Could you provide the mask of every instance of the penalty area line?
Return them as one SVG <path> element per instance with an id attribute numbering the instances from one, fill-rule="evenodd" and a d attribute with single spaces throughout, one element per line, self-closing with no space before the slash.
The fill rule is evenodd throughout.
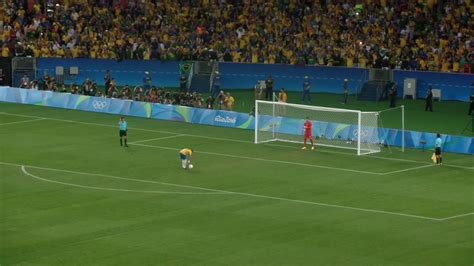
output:
<path id="1" fill-rule="evenodd" d="M 26 120 L 10 122 L 5 123 L 1 123 L 0 126 L 11 125 L 16 124 L 29 123 L 38 121 L 45 120 L 45 118 L 38 118 L 36 119 Z"/>
<path id="2" fill-rule="evenodd" d="M 166 184 L 182 187 L 192 188 L 209 191 L 222 193 L 224 195 L 237 195 L 274 200 L 311 205 L 343 209 L 355 211 L 390 215 L 395 216 L 406 217 L 426 220 L 437 221 L 443 221 L 443 219 L 411 214 L 402 213 L 387 211 L 363 208 L 317 202 L 293 199 L 271 196 L 262 195 L 250 193 L 230 191 L 218 189 L 214 189 L 195 186 L 182 185 L 176 184 L 168 183 Z M 0 164 L 21 167 L 23 172 L 31 177 L 44 181 L 51 182 L 51 180 L 47 181 L 40 177 L 35 176 L 33 177 L 32 174 L 26 171 L 26 168 L 31 168 L 55 171 L 60 172 L 81 174 L 95 176 L 101 176 L 129 180 L 128 178 L 119 177 L 115 176 L 98 174 L 74 171 L 51 168 L 42 167 L 26 165 L 11 163 L 4 162 L 0 162 Z M 57 181 L 53 181 L 53 183 L 64 183 Z M 130 179 L 131 180 L 139 181 L 139 179 Z M 75 186 L 81 186 L 83 185 L 72 184 Z M 205 194 L 211 194 L 210 192 Z M 455 218 L 453 217 L 447 217 L 450 218 Z"/>
<path id="3" fill-rule="evenodd" d="M 153 184 L 157 184 L 170 186 L 184 188 L 197 189 L 205 191 L 217 192 L 216 191 L 212 189 L 193 187 L 195 186 L 190 186 L 164 182 L 149 180 L 129 178 L 95 173 L 90 173 L 75 171 L 60 169 L 44 167 L 33 166 L 29 165 L 24 165 L 12 163 L 4 162 L 0 162 L 0 165 L 4 165 L 13 166 L 19 167 L 24 166 L 28 168 L 32 168 L 36 169 L 52 171 L 68 173 L 75 174 L 83 175 L 96 176 L 123 180 L 137 182 Z"/>
<path id="4" fill-rule="evenodd" d="M 300 166 L 317 168 L 324 169 L 334 170 L 364 174 L 379 175 L 383 175 L 384 173 L 371 172 L 352 169 L 334 167 L 318 165 L 314 164 L 309 164 L 293 162 L 278 160 L 268 159 L 253 157 L 241 156 L 222 153 L 209 152 L 205 151 L 200 151 L 196 150 L 195 152 L 203 154 L 214 155 L 220 156 L 240 159 L 244 159 L 256 161 L 261 161 L 274 163 L 294 165 Z M 177 148 L 166 147 L 160 146 L 134 143 L 133 145 L 153 148 L 169 150 L 180 150 Z"/>
<path id="5" fill-rule="evenodd" d="M 21 169 L 24 174 L 29 176 L 35 179 L 40 180 L 45 182 L 59 184 L 67 186 L 87 189 L 100 190 L 110 191 L 123 192 L 147 193 L 154 194 L 170 194 L 193 195 L 200 195 L 221 194 L 227 194 L 223 192 L 194 192 L 172 191 L 163 191 L 143 190 L 121 189 L 115 188 L 101 187 L 81 185 L 77 184 L 64 182 L 43 178 L 32 174 L 27 171 L 25 166 L 22 164 Z"/>
<path id="6" fill-rule="evenodd" d="M 470 212 L 472 213 L 468 213 L 457 215 L 452 216 L 440 219 L 442 221 L 450 220 L 453 219 L 457 218 L 464 217 L 472 215 L 474 215 L 474 212 Z"/>
<path id="7" fill-rule="evenodd" d="M 183 136 L 187 136 L 184 134 L 179 134 L 177 135 L 168 136 L 164 137 L 161 137 L 149 139 L 140 140 L 132 142 L 127 143 L 129 144 L 136 144 L 146 142 L 158 140 L 168 139 L 181 137 Z"/>
<path id="8" fill-rule="evenodd" d="M 409 168 L 398 170 L 388 172 L 381 174 L 384 175 L 388 175 L 392 174 L 399 173 L 403 172 L 416 170 L 430 167 L 435 166 L 434 164 L 427 164 L 429 165 L 424 165 L 416 167 Z"/>

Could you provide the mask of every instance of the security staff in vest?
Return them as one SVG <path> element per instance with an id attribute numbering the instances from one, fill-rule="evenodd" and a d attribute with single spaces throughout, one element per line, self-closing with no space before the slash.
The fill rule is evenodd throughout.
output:
<path id="1" fill-rule="evenodd" d="M 390 90 L 389 92 L 390 106 L 388 107 L 392 108 L 396 107 L 397 90 L 396 85 L 397 84 L 393 84 L 393 85 Z"/>
<path id="2" fill-rule="evenodd" d="M 425 111 L 428 111 L 433 112 L 433 108 L 432 107 L 433 103 L 433 99 L 432 86 L 429 86 L 428 88 L 426 97 L 425 102 Z"/>
<path id="3" fill-rule="evenodd" d="M 310 103 L 311 101 L 310 92 L 311 86 L 311 82 L 310 84 L 309 77 L 307 76 L 304 77 L 303 86 L 302 84 L 303 88 L 302 100 L 301 101 L 305 104 L 307 99 Z"/>
<path id="4" fill-rule="evenodd" d="M 266 86 L 265 93 L 265 100 L 273 101 L 273 80 L 272 75 L 269 75 L 265 82 Z"/>

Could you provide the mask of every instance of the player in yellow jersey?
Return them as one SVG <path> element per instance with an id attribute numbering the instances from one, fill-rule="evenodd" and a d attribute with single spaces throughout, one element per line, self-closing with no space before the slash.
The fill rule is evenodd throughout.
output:
<path id="1" fill-rule="evenodd" d="M 188 168 L 191 163 L 190 159 L 193 152 L 193 150 L 192 149 L 184 148 L 179 151 L 180 159 L 182 164 L 182 168 L 184 169 L 188 169 Z"/>

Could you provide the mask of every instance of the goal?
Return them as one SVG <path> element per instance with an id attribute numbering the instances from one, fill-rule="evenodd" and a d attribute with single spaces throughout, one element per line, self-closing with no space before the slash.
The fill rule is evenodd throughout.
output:
<path id="1" fill-rule="evenodd" d="M 307 117 L 313 122 L 313 135 L 316 145 L 353 150 L 359 155 L 363 155 L 373 153 L 380 152 L 380 145 L 378 125 L 379 112 L 363 112 L 359 110 L 352 110 L 295 104 L 257 100 L 255 104 L 255 144 L 277 141 L 299 143 L 303 143 L 303 124 Z"/>

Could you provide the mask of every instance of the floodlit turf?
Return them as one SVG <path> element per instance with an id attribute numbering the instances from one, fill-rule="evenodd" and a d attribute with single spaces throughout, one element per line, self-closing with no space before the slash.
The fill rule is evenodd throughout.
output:
<path id="1" fill-rule="evenodd" d="M 360 157 L 343 150 L 318 148 L 304 151 L 297 145 L 279 143 L 260 145 L 252 144 L 254 132 L 128 117 L 130 148 L 119 147 L 117 123 L 118 116 L 24 105 L 0 103 L 0 265 L 293 265 L 470 265 L 474 263 L 473 223 L 474 201 L 474 156 L 445 154 L 445 166 L 432 166 L 428 160 L 432 153 L 409 150 L 402 154 L 398 149 Z M 193 164 L 195 168 L 190 171 L 181 170 L 177 151 L 184 147 L 194 148 Z"/>

